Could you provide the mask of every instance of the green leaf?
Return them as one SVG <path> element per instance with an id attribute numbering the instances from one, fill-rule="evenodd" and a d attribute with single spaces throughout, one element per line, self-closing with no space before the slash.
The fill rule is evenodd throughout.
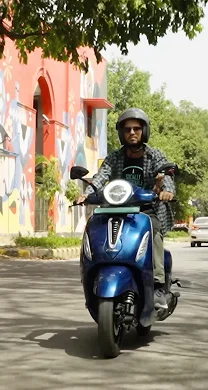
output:
<path id="1" fill-rule="evenodd" d="M 170 161 L 176 162 L 181 170 L 181 174 L 177 180 L 177 196 L 180 200 L 175 207 L 175 215 L 176 219 L 183 219 L 192 214 L 194 210 L 188 203 L 191 198 L 196 197 L 199 199 L 200 209 L 208 210 L 208 201 L 206 207 L 205 199 L 208 199 L 208 184 L 203 187 L 202 183 L 208 183 L 207 169 L 208 163 L 208 110 L 203 110 L 195 107 L 192 103 L 185 101 L 180 102 L 180 106 L 177 109 L 170 101 L 165 98 L 165 86 L 155 93 L 151 93 L 148 73 L 139 71 L 130 61 L 118 60 L 113 60 L 108 66 L 108 99 L 115 104 L 115 110 L 108 113 L 108 150 L 109 152 L 119 147 L 118 135 L 115 126 L 118 117 L 123 110 L 130 107 L 138 107 L 144 110 L 150 118 L 151 126 L 151 135 L 149 144 L 159 149 L 167 156 Z"/>
<path id="2" fill-rule="evenodd" d="M 67 183 L 65 193 L 65 195 L 68 200 L 68 201 L 72 202 L 78 198 L 80 191 L 79 187 L 77 185 L 74 181 L 70 180 Z"/>
<path id="3" fill-rule="evenodd" d="M 204 14 L 203 9 L 208 0 L 191 0 L 187 1 L 181 0 L 127 0 L 76 0 L 72 1 L 48 0 L 32 0 L 10 1 L 3 0 L 0 9 L 1 18 L 0 23 L 0 57 L 2 57 L 6 36 L 14 41 L 21 61 L 27 64 L 27 55 L 37 48 L 42 48 L 42 57 L 55 59 L 59 61 L 68 61 L 86 71 L 88 67 L 87 58 L 83 59 L 77 52 L 77 48 L 88 46 L 94 49 L 97 61 L 101 61 L 102 57 L 97 54 L 109 44 L 116 44 L 120 49 L 122 54 L 128 55 L 127 43 L 132 41 L 135 45 L 140 42 L 141 35 L 145 36 L 150 44 L 156 45 L 159 37 L 163 37 L 171 28 L 174 33 L 182 29 L 191 40 L 201 29 L 200 21 Z M 11 27 L 6 23 L 9 19 Z"/>

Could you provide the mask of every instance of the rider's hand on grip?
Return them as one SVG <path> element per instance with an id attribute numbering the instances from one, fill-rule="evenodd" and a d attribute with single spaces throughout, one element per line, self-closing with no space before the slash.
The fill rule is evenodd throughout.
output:
<path id="1" fill-rule="evenodd" d="M 166 191 L 161 191 L 159 195 L 159 200 L 166 202 L 171 201 L 173 200 L 174 194 L 170 192 Z"/>
<path id="2" fill-rule="evenodd" d="M 76 201 L 76 205 L 80 205 L 78 204 L 83 205 L 84 203 L 84 202 L 88 196 L 89 195 L 80 195 L 78 199 Z"/>

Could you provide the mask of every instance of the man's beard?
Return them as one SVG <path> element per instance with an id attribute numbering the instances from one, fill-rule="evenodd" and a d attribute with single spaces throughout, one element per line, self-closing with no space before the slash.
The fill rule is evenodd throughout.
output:
<path id="1" fill-rule="evenodd" d="M 143 149 L 143 143 L 144 142 L 140 141 L 135 144 L 131 144 L 127 142 L 126 141 L 126 145 L 125 145 L 127 149 L 130 149 L 132 153 L 136 153 Z"/>

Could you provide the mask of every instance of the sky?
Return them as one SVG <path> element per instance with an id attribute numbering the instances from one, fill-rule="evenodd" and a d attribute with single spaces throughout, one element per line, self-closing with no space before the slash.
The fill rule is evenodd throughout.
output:
<path id="1" fill-rule="evenodd" d="M 182 100 L 187 100 L 192 102 L 195 106 L 208 109 L 208 6 L 205 10 L 205 18 L 201 21 L 204 27 L 203 31 L 192 40 L 188 39 L 182 31 L 176 34 L 169 33 L 164 37 L 159 39 L 157 46 L 150 46 L 144 36 L 140 42 L 136 47 L 132 44 L 128 44 L 129 54 L 123 58 L 132 61 L 141 71 L 148 71 L 151 75 L 150 82 L 152 91 L 159 89 L 165 82 L 166 86 L 166 97 L 171 100 L 177 105 Z M 102 55 L 110 62 L 113 58 L 122 57 L 118 48 L 115 45 L 106 47 L 108 48 Z"/>

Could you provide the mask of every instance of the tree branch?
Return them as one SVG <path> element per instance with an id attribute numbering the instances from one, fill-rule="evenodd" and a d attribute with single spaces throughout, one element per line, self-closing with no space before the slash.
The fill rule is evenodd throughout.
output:
<path id="1" fill-rule="evenodd" d="M 21 33 L 16 33 L 6 28 L 3 23 L 3 20 L 0 20 L 0 35 L 4 35 L 11 39 L 13 41 L 17 39 L 24 39 L 28 37 L 35 36 L 44 36 L 47 34 L 40 31 L 31 32 L 20 34 Z"/>

